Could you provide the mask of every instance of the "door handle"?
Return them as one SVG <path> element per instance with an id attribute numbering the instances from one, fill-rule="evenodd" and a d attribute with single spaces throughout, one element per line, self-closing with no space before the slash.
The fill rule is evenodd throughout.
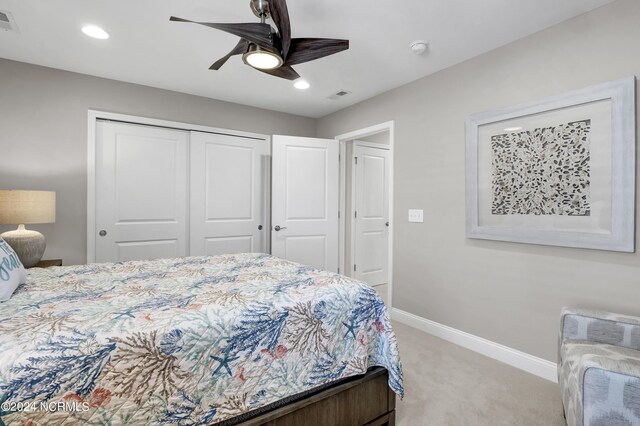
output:
<path id="1" fill-rule="evenodd" d="M 389 222 L 386 222 L 385 225 L 387 227 L 389 227 Z"/>
<path id="2" fill-rule="evenodd" d="M 286 227 L 281 227 L 278 225 L 277 224 L 274 228 L 275 231 L 278 231 L 283 230 L 288 228 Z"/>
<path id="3" fill-rule="evenodd" d="M 103 237 L 107 235 L 107 231 L 103 230 L 101 230 L 100 232 L 99 230 L 99 234 L 102 238 Z"/>

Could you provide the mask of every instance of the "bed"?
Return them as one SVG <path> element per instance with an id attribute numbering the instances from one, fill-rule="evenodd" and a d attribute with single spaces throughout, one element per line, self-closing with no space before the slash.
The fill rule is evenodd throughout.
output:
<path id="1" fill-rule="evenodd" d="M 324 421 L 345 424 L 393 424 L 395 394 L 403 396 L 402 375 L 396 341 L 384 303 L 371 287 L 349 278 L 264 254 L 237 254 L 208 257 L 193 257 L 29 270 L 28 283 L 18 288 L 10 300 L 0 304 L 0 424 L 154 424 L 158 425 L 259 424 L 296 424 L 296 415 L 331 416 Z"/>

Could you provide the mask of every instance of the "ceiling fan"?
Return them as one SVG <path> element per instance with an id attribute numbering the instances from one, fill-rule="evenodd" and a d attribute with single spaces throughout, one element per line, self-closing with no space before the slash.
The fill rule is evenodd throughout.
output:
<path id="1" fill-rule="evenodd" d="M 260 23 L 209 23 L 192 21 L 172 16 L 169 21 L 193 23 L 206 26 L 223 31 L 240 37 L 238 44 L 227 54 L 214 63 L 209 69 L 214 70 L 219 70 L 231 56 L 242 54 L 244 63 L 260 71 L 277 77 L 294 80 L 300 77 L 292 66 L 324 57 L 349 49 L 349 41 L 340 39 L 312 38 L 291 38 L 291 29 L 286 0 L 250 0 L 250 7 L 254 14 L 260 19 Z M 278 32 L 274 31 L 271 26 L 265 22 L 270 16 L 277 28 Z"/>

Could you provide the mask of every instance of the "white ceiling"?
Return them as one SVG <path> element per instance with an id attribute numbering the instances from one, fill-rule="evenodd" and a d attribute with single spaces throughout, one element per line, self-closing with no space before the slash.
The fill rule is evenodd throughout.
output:
<path id="1" fill-rule="evenodd" d="M 237 37 L 198 25 L 168 22 L 169 15 L 207 22 L 256 22 L 246 0 L 0 0 L 0 10 L 11 12 L 19 28 L 17 33 L 0 31 L 0 57 L 275 110 L 312 117 L 320 117 L 503 45 L 608 3 L 613 0 L 316 0 L 288 0 L 293 37 L 345 38 L 350 40 L 350 50 L 295 67 L 299 74 L 311 83 L 311 89 L 304 91 L 293 89 L 292 82 L 260 73 L 243 64 L 239 56 L 234 57 L 219 71 L 209 71 L 208 66 L 235 46 Z M 79 29 L 86 23 L 99 24 L 112 35 L 108 41 L 89 39 Z M 410 50 L 409 43 L 417 39 L 428 40 L 430 47 L 426 55 L 416 56 Z M 342 88 L 353 93 L 337 101 L 326 99 Z"/>

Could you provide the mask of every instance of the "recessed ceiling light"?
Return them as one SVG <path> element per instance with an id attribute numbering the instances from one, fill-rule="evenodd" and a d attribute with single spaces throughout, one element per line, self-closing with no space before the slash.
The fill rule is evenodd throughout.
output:
<path id="1" fill-rule="evenodd" d="M 104 39 L 108 39 L 110 37 L 108 33 L 106 31 L 99 27 L 94 25 L 87 25 L 82 27 L 82 32 L 86 35 L 93 38 L 104 40 Z"/>
<path id="2" fill-rule="evenodd" d="M 294 87 L 298 89 L 303 90 L 307 89 L 311 86 L 310 85 L 307 81 L 300 79 L 294 83 Z"/>
<path id="3" fill-rule="evenodd" d="M 518 131 L 522 129 L 522 127 L 508 127 L 503 129 L 505 130 L 503 131 L 507 132 L 511 132 Z"/>

